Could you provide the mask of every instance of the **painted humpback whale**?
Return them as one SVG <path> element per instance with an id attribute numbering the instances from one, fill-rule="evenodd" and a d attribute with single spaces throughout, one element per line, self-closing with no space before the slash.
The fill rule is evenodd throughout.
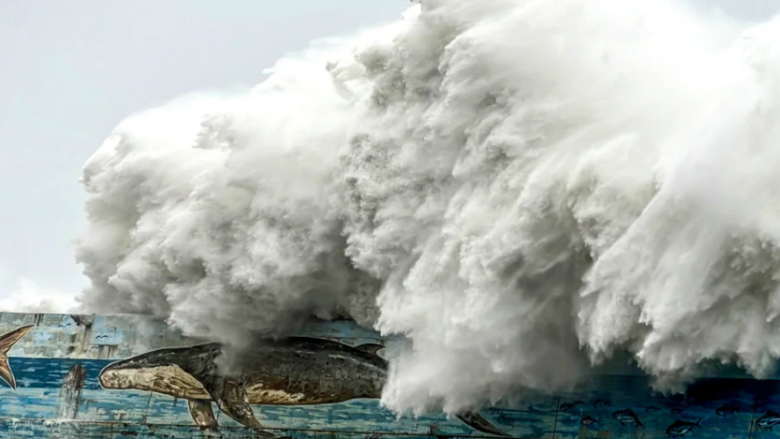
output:
<path id="1" fill-rule="evenodd" d="M 383 345 L 369 344 L 353 347 L 329 340 L 303 337 L 262 340 L 251 352 L 242 356 L 237 372 L 226 375 L 218 373 L 215 360 L 222 352 L 222 346 L 216 342 L 189 347 L 160 349 L 109 364 L 100 372 L 99 381 L 104 389 L 130 389 L 155 392 L 187 400 L 190 413 L 195 423 L 205 430 L 215 430 L 218 426 L 211 405 L 213 400 L 222 412 L 244 426 L 257 429 L 263 428 L 254 415 L 251 405 L 304 405 L 342 402 L 357 398 L 379 398 L 386 378 L 388 362 L 376 353 Z M 507 435 L 476 412 L 469 412 L 456 415 L 464 423 L 481 432 L 503 436 Z"/>

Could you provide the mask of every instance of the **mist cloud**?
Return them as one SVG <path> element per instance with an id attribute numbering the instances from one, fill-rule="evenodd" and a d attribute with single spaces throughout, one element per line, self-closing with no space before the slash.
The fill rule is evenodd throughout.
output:
<path id="1" fill-rule="evenodd" d="M 381 402 L 398 413 L 442 406 L 448 412 L 496 401 L 518 387 L 548 390 L 567 388 L 616 351 L 628 350 L 661 388 L 673 388 L 695 376 L 703 360 L 734 361 L 760 377 L 769 372 L 779 355 L 780 204 L 778 82 L 780 75 L 780 20 L 749 26 L 702 14 L 673 1 L 561 0 L 425 1 L 409 10 L 402 21 L 348 39 L 320 41 L 303 54 L 278 61 L 268 79 L 244 95 L 190 97 L 127 118 L 85 165 L 83 183 L 90 196 L 87 208 L 90 227 L 79 242 L 78 256 L 93 284 L 80 299 L 93 311 L 147 313 L 167 318 L 187 333 L 241 346 L 252 332 L 270 332 L 311 313 L 321 317 L 350 316 L 387 334 L 405 334 L 413 346 L 395 359 Z"/>

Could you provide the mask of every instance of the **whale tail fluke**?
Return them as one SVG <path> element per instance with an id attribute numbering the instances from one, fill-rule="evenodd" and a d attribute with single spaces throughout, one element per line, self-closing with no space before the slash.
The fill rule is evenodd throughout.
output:
<path id="1" fill-rule="evenodd" d="M 15 329 L 0 336 L 0 378 L 6 382 L 12 389 L 16 390 L 16 381 L 8 360 L 8 354 L 11 349 L 34 325 L 27 325 Z"/>

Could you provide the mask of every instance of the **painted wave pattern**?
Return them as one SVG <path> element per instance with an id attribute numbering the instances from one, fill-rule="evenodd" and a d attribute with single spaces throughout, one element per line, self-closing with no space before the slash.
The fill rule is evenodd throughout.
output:
<path id="1" fill-rule="evenodd" d="M 780 423 L 780 381 L 762 381 L 738 379 L 717 379 L 703 380 L 692 386 L 684 397 L 663 397 L 650 395 L 647 378 L 640 376 L 603 376 L 592 386 L 599 390 L 555 395 L 539 395 L 526 397 L 522 406 L 489 408 L 481 412 L 486 418 L 515 437 L 533 438 L 622 437 L 711 437 L 724 438 L 777 436 L 775 425 Z M 149 392 L 103 390 L 95 378 L 110 360 L 82 360 L 27 358 L 11 358 L 11 364 L 18 381 L 18 391 L 7 388 L 0 391 L 1 437 L 115 437 L 199 437 L 202 433 L 193 425 L 185 401 Z M 314 437 L 333 434 L 369 438 L 373 435 L 402 434 L 413 436 L 476 436 L 468 427 L 441 415 L 396 419 L 392 413 L 380 407 L 377 400 L 353 400 L 345 403 L 304 406 L 259 406 L 255 413 L 265 426 L 285 432 L 281 437 Z M 80 364 L 87 373 L 74 419 L 57 419 L 63 400 L 61 385 L 68 371 Z M 223 437 L 253 437 L 246 430 L 223 414 L 219 419 Z"/>
<path id="2" fill-rule="evenodd" d="M 213 437 L 195 424 L 185 401 L 149 391 L 103 389 L 98 382 L 99 371 L 117 360 L 167 346 L 191 346 L 191 341 L 171 331 L 139 331 L 136 323 L 119 317 L 46 315 L 0 313 L 0 332 L 8 333 L 21 325 L 35 326 L 8 351 L 8 360 L 17 384 L 16 392 L 8 386 L 0 387 L 0 438 L 110 439 L 115 438 L 198 438 Z M 780 379 L 760 381 L 721 371 L 690 386 L 685 395 L 667 397 L 651 394 L 648 377 L 618 368 L 595 378 L 578 391 L 566 394 L 525 394 L 521 404 L 504 403 L 481 411 L 482 417 L 513 437 L 530 438 L 625 438 L 686 437 L 722 439 L 775 437 L 780 429 Z M 434 412 L 418 418 L 404 417 L 398 419 L 375 399 L 354 399 L 339 403 L 298 406 L 254 405 L 254 415 L 275 437 L 302 439 L 324 438 L 375 439 L 385 436 L 421 437 L 485 436 L 459 421 Z M 358 327 L 352 322 L 339 321 L 315 324 L 302 331 L 312 336 L 334 340 L 352 346 L 374 343 L 385 344 L 389 353 L 400 344 Z M 224 439 L 258 437 L 256 433 L 240 425 L 211 404 Z M 68 385 L 68 378 L 84 377 L 77 386 Z"/>

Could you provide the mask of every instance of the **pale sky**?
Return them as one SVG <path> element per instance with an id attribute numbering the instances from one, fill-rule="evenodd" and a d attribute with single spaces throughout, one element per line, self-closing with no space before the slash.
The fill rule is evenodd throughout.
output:
<path id="1" fill-rule="evenodd" d="M 311 40 L 345 33 L 398 18 L 410 4 L 408 0 L 288 0 L 284 1 L 206 0 L 2 0 L 0 8 L 0 161 L 0 308 L 14 297 L 61 294 L 72 297 L 88 283 L 76 264 L 71 244 L 85 225 L 84 203 L 87 197 L 78 182 L 83 164 L 122 119 L 133 113 L 192 91 L 253 86 L 263 79 L 262 71 L 288 52 L 304 49 Z"/>
<path id="2" fill-rule="evenodd" d="M 252 86 L 263 79 L 262 71 L 287 52 L 304 49 L 312 39 L 342 34 L 396 19 L 411 3 L 407 0 L 289 0 L 283 1 L 199 0 L 0 0 L 0 174 L 0 308 L 8 309 L 20 296 L 28 303 L 42 297 L 67 299 L 78 293 L 88 282 L 75 262 L 71 244 L 85 225 L 84 204 L 86 197 L 78 182 L 83 164 L 121 120 L 132 113 L 192 91 Z M 693 0 L 701 3 L 718 4 L 727 12 L 747 18 L 766 17 L 780 8 L 780 0 Z"/>

